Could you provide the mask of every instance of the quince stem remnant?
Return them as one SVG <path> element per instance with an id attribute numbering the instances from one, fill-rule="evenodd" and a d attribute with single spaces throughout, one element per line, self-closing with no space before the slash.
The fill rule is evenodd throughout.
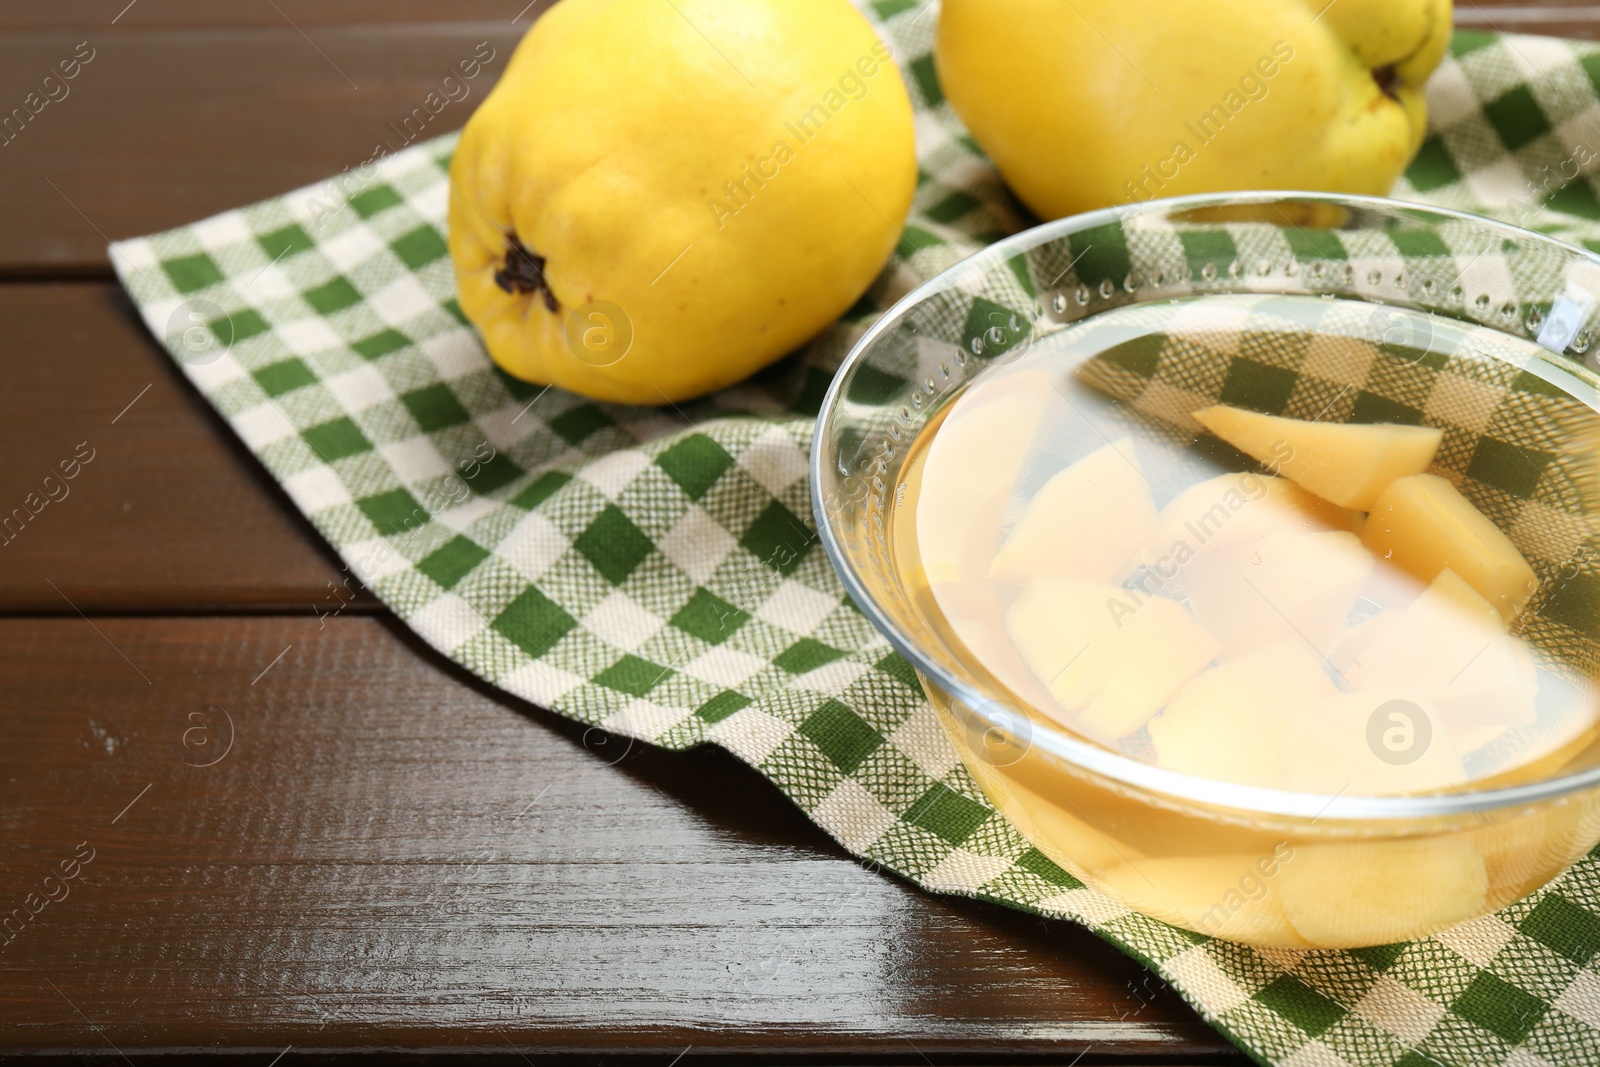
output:
<path id="1" fill-rule="evenodd" d="M 542 293 L 544 302 L 550 313 L 559 312 L 560 305 L 544 276 L 546 258 L 529 252 L 517 236 L 510 236 L 508 249 L 502 267 L 495 272 L 494 279 L 497 285 L 508 293 Z"/>
<path id="2" fill-rule="evenodd" d="M 1392 99 L 1399 99 L 1395 89 L 1398 79 L 1397 73 L 1394 65 L 1386 65 L 1372 70 L 1372 75 L 1380 90 L 1388 97 Z"/>

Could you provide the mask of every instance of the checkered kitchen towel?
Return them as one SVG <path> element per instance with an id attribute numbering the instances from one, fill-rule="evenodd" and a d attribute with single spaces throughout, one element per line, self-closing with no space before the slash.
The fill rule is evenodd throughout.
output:
<path id="1" fill-rule="evenodd" d="M 335 181 L 112 248 L 115 265 L 153 332 L 366 586 L 437 649 L 505 690 L 563 714 L 673 749 L 716 742 L 759 769 L 846 847 L 934 891 L 971 895 L 1083 923 L 1154 968 L 1231 1039 L 1264 1064 L 1600 1063 L 1600 859 L 1586 858 L 1540 895 L 1432 939 L 1352 952 L 1263 951 L 1184 933 L 1118 906 L 1048 860 L 989 806 L 957 761 L 908 667 L 849 604 L 811 529 L 805 462 L 815 411 L 834 368 L 873 317 L 924 279 L 1027 223 L 941 96 L 930 57 L 932 24 L 911 0 L 863 4 L 898 50 L 917 108 L 923 179 L 903 242 L 866 299 L 803 354 L 743 385 L 698 403 L 658 409 L 615 408 L 517 382 L 496 371 L 456 303 L 444 234 L 450 137 L 384 158 L 373 181 Z M 1460 33 L 1430 92 L 1434 129 L 1397 195 L 1502 215 L 1600 249 L 1600 183 L 1582 176 L 1553 192 L 1542 183 L 1600 137 L 1600 48 L 1555 40 Z"/>

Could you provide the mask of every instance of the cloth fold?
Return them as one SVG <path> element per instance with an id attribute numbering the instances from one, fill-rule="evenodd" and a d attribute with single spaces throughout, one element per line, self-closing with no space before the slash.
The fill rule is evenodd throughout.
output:
<path id="1" fill-rule="evenodd" d="M 902 0 L 861 5 L 896 50 L 916 105 L 922 182 L 896 255 L 859 305 L 805 351 L 742 385 L 696 403 L 652 409 L 619 408 L 515 381 L 494 368 L 456 303 L 444 232 L 452 136 L 405 149 L 345 178 L 111 248 L 117 271 L 154 335 L 343 559 L 352 574 L 434 647 L 495 686 L 577 720 L 673 749 L 714 742 L 756 767 L 847 849 L 936 892 L 967 895 L 1082 923 L 1157 971 L 1230 1039 L 1263 1064 L 1600 1063 L 1600 861 L 1591 854 L 1537 896 L 1428 940 L 1348 952 L 1279 952 L 1202 938 L 1136 913 L 1084 885 L 1029 844 L 984 798 L 958 761 L 909 667 L 848 602 L 812 529 L 805 468 L 815 412 L 835 368 L 866 325 L 913 287 L 993 240 L 1029 225 L 940 94 L 930 55 L 934 20 Z M 1429 89 L 1434 128 L 1395 195 L 1500 217 L 1600 249 L 1600 198 L 1586 173 L 1600 129 L 1600 47 L 1548 39 L 1461 33 Z"/>

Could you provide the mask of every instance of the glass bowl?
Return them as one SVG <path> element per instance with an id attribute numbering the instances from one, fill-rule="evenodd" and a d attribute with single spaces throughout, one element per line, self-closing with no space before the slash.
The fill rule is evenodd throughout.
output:
<path id="1" fill-rule="evenodd" d="M 987 796 L 1045 854 L 1086 883 L 1131 908 L 1197 933 L 1285 948 L 1352 948 L 1414 939 L 1499 908 L 1541 887 L 1600 840 L 1600 746 L 1592 729 L 1573 733 L 1561 749 L 1514 770 L 1445 788 L 1401 795 L 1267 787 L 1171 770 L 1131 746 L 1092 741 L 1001 683 L 940 620 L 894 542 L 911 445 L 977 381 L 1047 349 L 1051 338 L 1130 311 L 1156 315 L 1198 297 L 1317 298 L 1358 313 L 1345 333 L 1371 367 L 1333 421 L 1409 421 L 1449 428 L 1434 466 L 1473 497 L 1510 503 L 1486 510 L 1529 558 L 1541 583 L 1516 631 L 1586 685 L 1600 666 L 1600 555 L 1592 488 L 1600 379 L 1593 371 L 1591 344 L 1600 333 L 1600 256 L 1485 218 L 1382 199 L 1294 193 L 1180 197 L 1063 219 L 1008 238 L 947 270 L 898 303 L 857 342 L 832 384 L 819 418 L 812 455 L 812 501 L 825 549 L 856 604 L 916 670 L 962 761 Z M 1302 361 L 1284 373 L 1340 378 L 1337 361 L 1316 352 L 1274 356 Z M 1529 461 L 1521 475 L 1489 462 L 1501 453 Z M 1125 408 L 1156 386 L 1136 375 Z M 1468 347 L 1435 351 L 1443 336 L 1466 338 Z M 1469 354 L 1477 377 L 1449 378 Z"/>

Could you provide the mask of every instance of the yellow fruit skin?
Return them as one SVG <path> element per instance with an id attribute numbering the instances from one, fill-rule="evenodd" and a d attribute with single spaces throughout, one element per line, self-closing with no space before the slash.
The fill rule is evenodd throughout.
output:
<path id="1" fill-rule="evenodd" d="M 1210 191 L 1300 189 L 1385 194 L 1420 146 L 1425 130 L 1424 82 L 1443 56 L 1451 31 L 1451 0 L 1220 0 L 1214 3 L 1152 7 L 1118 0 L 944 0 L 937 36 L 936 65 L 947 98 L 1015 191 L 1035 212 L 1048 219 L 1149 198 Z M 1224 108 L 1225 121 L 1196 132 L 1196 123 L 1216 105 Z M 1389 82 L 1387 95 L 1373 74 L 1380 69 Z"/>
<path id="2" fill-rule="evenodd" d="M 746 0 L 736 4 L 705 0 L 563 0 L 536 22 L 513 55 L 504 77 L 467 124 L 452 162 L 448 238 L 462 306 L 500 367 L 517 377 L 618 403 L 657 404 L 690 398 L 734 383 L 803 344 L 844 312 L 871 284 L 895 245 L 916 185 L 913 114 L 901 75 L 883 44 L 848 0 Z M 550 310 L 543 291 L 507 292 L 494 279 L 506 260 L 511 234 L 543 262 L 543 277 L 559 308 Z M 632 344 L 621 358 L 568 341 L 592 324 L 621 332 L 631 323 Z M 620 307 L 626 322 L 579 319 L 569 332 L 569 317 L 593 300 Z M 820 104 L 822 116 L 798 122 Z"/>

